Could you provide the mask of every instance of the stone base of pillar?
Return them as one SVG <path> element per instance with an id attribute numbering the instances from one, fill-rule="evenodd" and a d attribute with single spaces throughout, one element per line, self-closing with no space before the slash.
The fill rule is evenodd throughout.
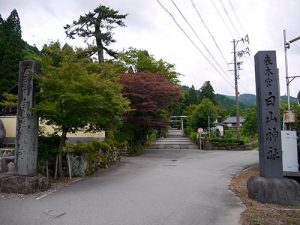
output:
<path id="1" fill-rule="evenodd" d="M 247 184 L 248 193 L 249 197 L 263 203 L 270 203 L 284 205 L 292 205 L 290 206 L 300 205 L 300 184 L 296 181 L 292 179 L 284 178 L 266 178 L 259 176 L 249 177 Z"/>
<path id="2" fill-rule="evenodd" d="M 29 194 L 48 190 L 49 189 L 51 185 L 48 179 L 44 177 L 40 176 L 35 176 L 31 177 L 27 176 L 18 176 L 11 174 L 4 174 L 0 176 L 0 192 L 6 193 L 10 193 Z"/>

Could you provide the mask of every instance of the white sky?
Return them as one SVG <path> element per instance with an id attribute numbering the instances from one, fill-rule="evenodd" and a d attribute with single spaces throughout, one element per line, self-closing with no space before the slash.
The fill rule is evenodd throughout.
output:
<path id="1" fill-rule="evenodd" d="M 108 6 L 123 13 L 129 14 L 125 21 L 127 27 L 114 30 L 116 43 L 111 47 L 115 50 L 122 50 L 131 47 L 148 50 L 157 59 L 161 59 L 176 65 L 176 70 L 185 75 L 180 78 L 182 85 L 195 86 L 198 90 L 206 80 L 210 80 L 216 93 L 234 95 L 233 80 L 233 72 L 229 72 L 225 62 L 233 63 L 233 47 L 231 41 L 235 39 L 240 39 L 248 33 L 250 41 L 249 47 L 251 54 L 240 59 L 244 62 L 240 72 L 239 89 L 240 93 L 255 93 L 255 80 L 253 58 L 258 50 L 277 50 L 277 63 L 280 73 L 281 96 L 286 93 L 283 40 L 283 29 L 287 30 L 287 41 L 300 36 L 300 0 L 294 0 L 173 0 L 194 29 L 201 40 L 210 51 L 225 73 L 220 71 L 227 81 L 211 66 L 176 25 L 172 19 L 155 0 L 53 0 L 49 1 L 37 0 L 0 0 L 0 13 L 5 20 L 15 7 L 20 15 L 23 39 L 29 43 L 34 44 L 39 48 L 50 41 L 60 40 L 62 44 L 66 42 L 74 46 L 84 46 L 82 39 L 78 38 L 74 41 L 66 38 L 63 26 L 71 23 L 85 13 L 91 11 L 100 4 Z M 218 67 L 190 28 L 183 19 L 170 0 L 159 0 L 171 12 L 180 25 L 211 62 Z M 289 76 L 300 75 L 298 68 L 300 60 L 300 41 L 293 43 L 288 52 Z M 225 58 L 224 60 L 207 32 L 193 7 L 192 2 L 194 2 L 199 12 L 219 46 Z M 295 97 L 300 89 L 300 77 L 291 82 L 291 95 Z M 248 47 L 240 42 L 236 49 L 241 50 Z M 231 24 L 230 19 L 235 27 L 234 29 Z"/>

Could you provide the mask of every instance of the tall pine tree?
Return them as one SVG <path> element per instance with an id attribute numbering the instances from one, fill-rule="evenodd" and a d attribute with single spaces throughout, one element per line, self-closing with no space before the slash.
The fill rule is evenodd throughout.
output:
<path id="1" fill-rule="evenodd" d="M 214 103 L 216 103 L 216 100 L 214 90 L 211 84 L 210 85 L 210 81 L 205 81 L 205 82 L 200 89 L 200 99 L 199 103 L 200 102 L 205 98 L 206 98 L 213 102 Z"/>
<path id="2" fill-rule="evenodd" d="M 4 20 L 0 17 L 0 64 L 0 94 L 8 90 L 16 83 L 18 78 L 19 62 L 23 60 L 25 44 L 22 38 L 21 32 L 20 19 L 18 15 L 17 10 L 14 9 L 6 20 Z"/>
<path id="3" fill-rule="evenodd" d="M 92 11 L 80 17 L 77 21 L 73 21 L 71 25 L 67 24 L 64 28 L 68 38 L 74 39 L 74 36 L 84 37 L 86 42 L 89 38 L 94 38 L 96 43 L 95 45 L 90 45 L 89 51 L 87 52 L 89 55 L 98 54 L 98 59 L 99 63 L 104 62 L 104 51 L 109 55 L 114 57 L 116 53 L 110 49 L 107 48 L 110 44 L 114 42 L 112 30 L 117 25 L 121 27 L 125 27 L 125 23 L 122 20 L 126 18 L 127 14 L 119 14 L 119 12 L 108 7 L 101 5 Z"/>

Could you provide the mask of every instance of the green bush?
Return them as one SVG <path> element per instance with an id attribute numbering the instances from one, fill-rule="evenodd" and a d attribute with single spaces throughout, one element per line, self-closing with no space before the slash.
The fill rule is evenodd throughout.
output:
<path id="1" fill-rule="evenodd" d="M 218 144 L 236 144 L 243 145 L 246 143 L 243 140 L 229 139 L 215 138 L 211 138 L 213 139 L 209 139 L 210 142 Z"/>
<path id="2" fill-rule="evenodd" d="M 54 135 L 52 136 L 39 136 L 38 139 L 38 160 L 47 160 L 50 158 L 54 157 L 59 151 L 59 146 L 60 138 L 58 135 Z"/>
<path id="3" fill-rule="evenodd" d="M 158 134 L 159 132 L 157 130 L 151 129 L 148 133 L 146 144 L 147 145 L 149 145 L 153 143 L 157 140 Z"/>
<path id="4" fill-rule="evenodd" d="M 106 168 L 110 165 L 114 163 L 118 158 L 119 160 L 118 150 L 112 147 L 107 142 L 107 140 L 101 142 L 93 141 L 92 143 L 88 144 L 84 144 L 80 142 L 78 142 L 75 144 L 66 144 L 64 151 L 68 153 L 71 153 L 86 154 L 88 165 L 88 167 L 86 172 L 87 176 L 92 174 L 100 168 Z"/>
<path id="5" fill-rule="evenodd" d="M 190 132 L 189 135 L 188 135 L 191 140 L 195 143 L 197 143 L 198 140 L 197 139 L 198 133 L 196 132 Z"/>

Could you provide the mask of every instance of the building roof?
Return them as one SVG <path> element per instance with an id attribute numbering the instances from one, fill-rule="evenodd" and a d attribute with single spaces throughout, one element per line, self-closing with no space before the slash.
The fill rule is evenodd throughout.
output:
<path id="1" fill-rule="evenodd" d="M 235 116 L 233 117 L 227 117 L 225 121 L 223 121 L 223 124 L 236 123 L 236 117 Z M 240 123 L 243 123 L 245 121 L 243 117 L 240 117 Z"/>

